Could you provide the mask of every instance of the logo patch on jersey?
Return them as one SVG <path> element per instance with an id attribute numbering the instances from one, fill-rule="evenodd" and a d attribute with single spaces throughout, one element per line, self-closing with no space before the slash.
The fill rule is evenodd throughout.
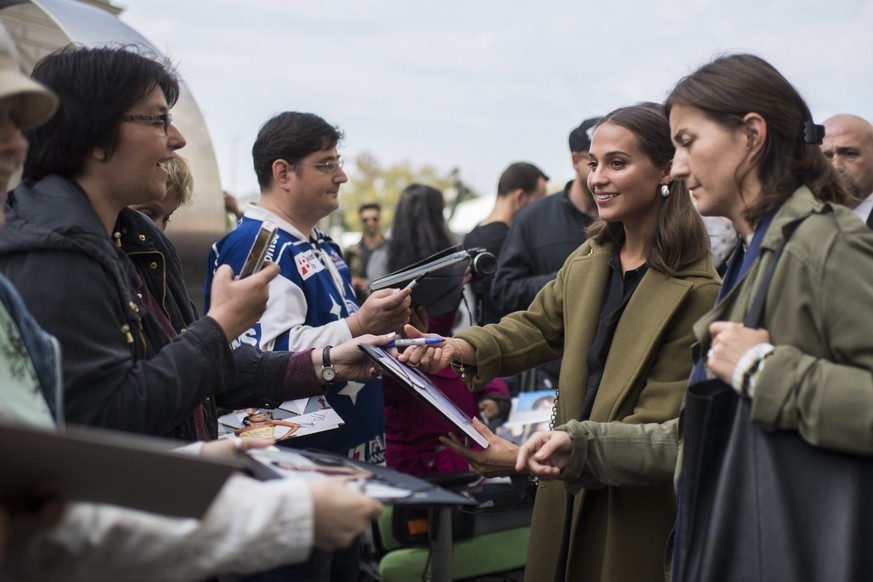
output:
<path id="1" fill-rule="evenodd" d="M 295 256 L 295 261 L 297 269 L 303 280 L 306 280 L 313 275 L 325 269 L 325 267 L 312 250 L 308 250 Z"/>

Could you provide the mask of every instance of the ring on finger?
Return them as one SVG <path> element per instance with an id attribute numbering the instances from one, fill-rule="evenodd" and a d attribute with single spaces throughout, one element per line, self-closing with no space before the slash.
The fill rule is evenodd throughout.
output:
<path id="1" fill-rule="evenodd" d="M 407 363 L 409 364 L 408 365 L 413 368 L 418 368 L 420 364 L 421 363 L 412 363 L 411 361 Z"/>

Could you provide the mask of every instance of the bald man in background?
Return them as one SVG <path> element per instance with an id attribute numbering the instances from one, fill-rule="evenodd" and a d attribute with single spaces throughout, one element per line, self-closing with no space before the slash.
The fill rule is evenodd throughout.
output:
<path id="1" fill-rule="evenodd" d="M 824 121 L 825 135 L 822 146 L 823 153 L 844 178 L 850 191 L 860 202 L 853 210 L 872 229 L 873 227 L 873 175 L 873 124 L 858 116 L 849 114 L 838 114 Z"/>

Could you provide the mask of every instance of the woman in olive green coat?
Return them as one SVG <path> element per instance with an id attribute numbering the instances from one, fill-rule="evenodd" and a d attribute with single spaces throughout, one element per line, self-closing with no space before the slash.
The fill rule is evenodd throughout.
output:
<path id="1" fill-rule="evenodd" d="M 495 325 L 465 330 L 436 349 L 417 348 L 406 352 L 402 358 L 431 371 L 455 361 L 474 390 L 494 377 L 513 374 L 563 356 L 556 410 L 557 424 L 580 418 L 628 423 L 662 422 L 677 417 L 691 366 L 692 324 L 713 305 L 719 284 L 707 250 L 706 232 L 683 185 L 672 182 L 669 173 L 673 150 L 667 124 L 660 105 L 646 104 L 617 110 L 604 117 L 591 138 L 589 186 L 599 207 L 600 220 L 589 228 L 590 238 L 567 261 L 555 279 L 540 292 L 527 311 L 511 314 Z M 580 491 L 573 501 L 566 566 L 566 580 L 652 581 L 663 579 L 663 554 L 675 514 L 675 497 L 668 482 L 659 486 L 626 488 L 610 487 Z M 562 484 L 541 484 L 536 498 L 525 577 L 532 581 L 553 580 L 558 566 L 568 500 Z M 489 433 L 490 448 L 476 452 L 456 442 L 443 441 L 469 459 L 472 470 L 491 475 L 514 470 L 516 449 L 513 445 Z"/>

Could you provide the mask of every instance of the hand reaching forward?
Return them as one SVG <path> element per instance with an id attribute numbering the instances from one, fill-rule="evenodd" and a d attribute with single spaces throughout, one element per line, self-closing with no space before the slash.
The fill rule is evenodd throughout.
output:
<path id="1" fill-rule="evenodd" d="M 352 490 L 347 486 L 348 478 L 328 478 L 309 482 L 314 508 L 314 541 L 317 548 L 327 551 L 348 547 L 356 537 L 362 533 L 369 521 L 377 518 L 383 510 L 382 504 L 361 493 Z"/>
<path id="2" fill-rule="evenodd" d="M 462 361 L 467 364 L 475 361 L 475 352 L 473 347 L 464 340 L 452 338 L 444 338 L 436 334 L 424 334 L 411 325 L 405 325 L 404 330 L 404 335 L 409 338 L 437 338 L 444 341 L 440 344 L 433 346 L 415 346 L 407 348 L 404 352 L 399 355 L 399 360 L 426 373 L 435 373 L 449 366 L 453 361 L 458 362 Z"/>
<path id="3" fill-rule="evenodd" d="M 396 338 L 395 332 L 383 335 L 363 335 L 334 347 L 330 351 L 331 362 L 337 374 L 337 380 L 341 381 L 354 380 L 365 380 L 375 378 L 378 374 L 377 365 L 357 346 L 364 344 L 379 346 L 386 344 Z M 322 350 L 312 350 L 312 361 L 317 371 L 323 362 Z M 391 352 L 396 353 L 392 348 Z"/>
<path id="4" fill-rule="evenodd" d="M 516 471 L 522 472 L 527 471 L 537 476 L 547 479 L 555 479 L 570 462 L 572 449 L 572 442 L 568 433 L 564 431 L 551 431 L 547 432 L 538 432 L 533 435 L 520 447 L 515 467 Z"/>
<path id="5" fill-rule="evenodd" d="M 487 438 L 490 447 L 483 450 L 475 450 L 470 447 L 468 438 L 462 443 L 454 433 L 450 433 L 448 437 L 440 437 L 440 441 L 446 446 L 461 456 L 468 460 L 469 468 L 471 472 L 487 477 L 511 475 L 515 473 L 515 461 L 517 457 L 518 446 L 496 435 L 482 422 L 474 417 L 473 422 L 475 429 Z"/>

